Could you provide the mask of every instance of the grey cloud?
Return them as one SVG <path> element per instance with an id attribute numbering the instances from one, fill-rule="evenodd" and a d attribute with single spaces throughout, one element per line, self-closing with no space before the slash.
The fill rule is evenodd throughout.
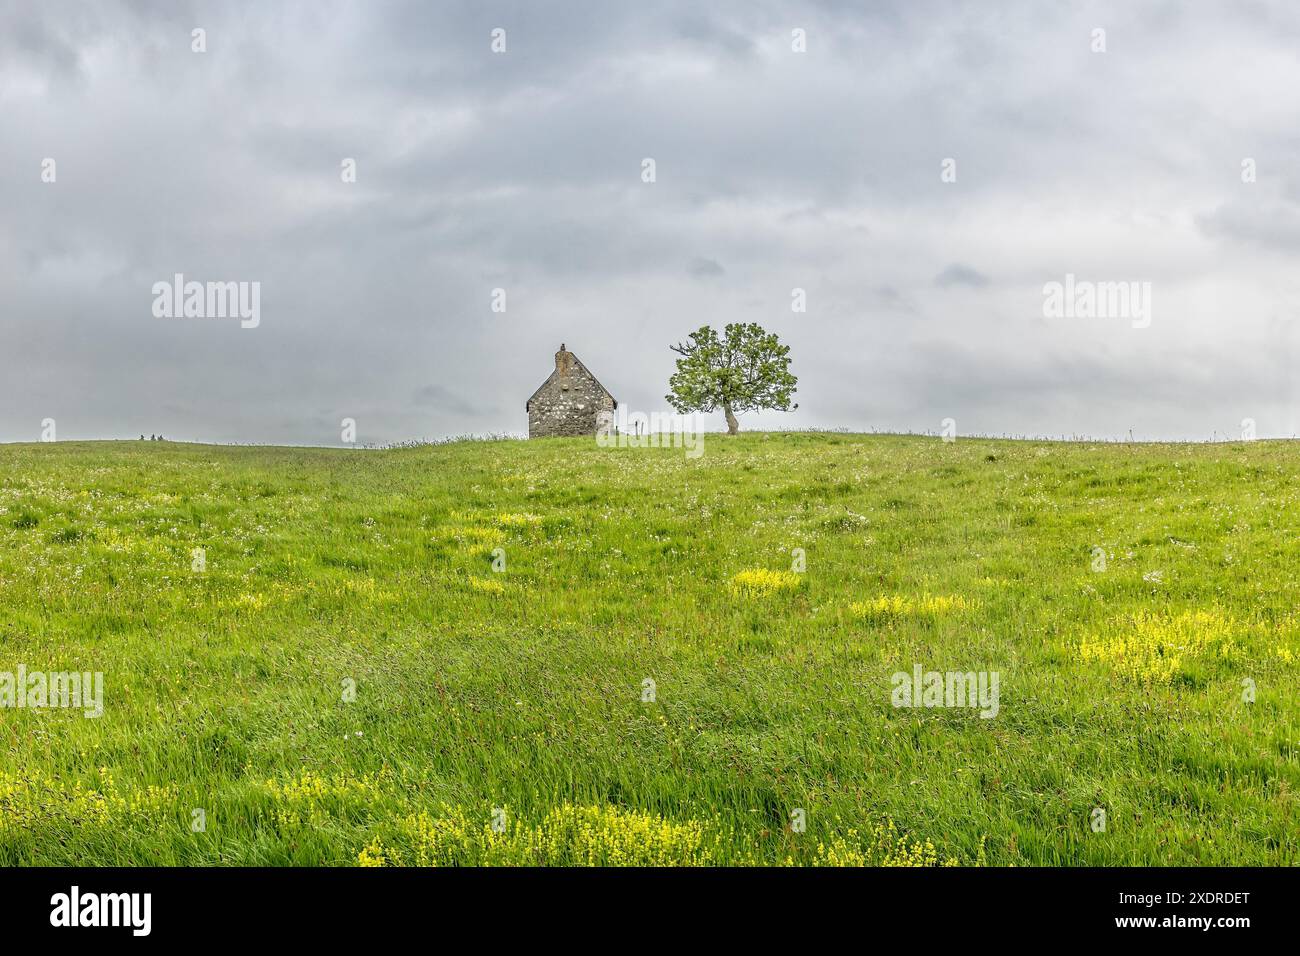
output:
<path id="1" fill-rule="evenodd" d="M 699 278 L 718 277 L 724 275 L 726 270 L 715 260 L 704 258 L 695 258 L 690 265 L 687 271 L 693 276 Z"/>
<path id="2" fill-rule="evenodd" d="M 481 398 L 472 388 L 456 391 L 437 384 L 422 386 L 412 396 L 412 403 L 419 406 L 434 406 L 453 413 L 468 416 L 480 414 L 484 410 L 481 403 Z M 488 411 L 496 411 L 495 407 L 486 409 Z"/>
<path id="3" fill-rule="evenodd" d="M 1292 255 L 1300 248 L 1300 203 L 1284 201 L 1261 202 L 1231 201 L 1221 205 L 1211 212 L 1197 217 L 1197 226 L 1210 238 L 1244 242 Z"/>
<path id="4" fill-rule="evenodd" d="M 363 442 L 525 428 L 522 403 L 548 372 L 556 345 L 565 340 L 629 408 L 659 410 L 673 358 L 667 347 L 703 322 L 760 321 L 790 342 L 800 385 L 798 413 L 755 417 L 761 426 L 932 427 L 938 411 L 1001 432 L 1125 432 L 1131 426 L 1201 438 L 1213 422 L 1255 416 L 1262 434 L 1287 432 L 1299 291 L 1288 258 L 1300 243 L 1296 196 L 1300 143 L 1277 91 L 1300 85 L 1300 12 L 1285 2 L 1253 4 L 1251 17 L 1216 8 L 1102 3 L 1087 9 L 1022 2 L 846 5 L 824 2 L 611 4 L 606 2 L 144 3 L 0 4 L 0 327 L 7 370 L 0 378 L 0 440 L 32 439 L 48 414 L 67 438 L 162 432 L 174 438 L 336 444 L 340 418 L 356 417 Z M 1095 278 L 1153 277 L 1158 315 L 1148 331 L 1042 321 L 1040 287 L 1068 271 Z M 262 326 L 153 318 L 150 286 L 179 272 L 198 279 L 261 281 Z M 1269 356 L 1268 374 L 1250 376 L 1223 354 Z M 1240 184 L 1240 157 L 1258 158 L 1261 182 Z M 1087 39 L 1104 22 L 1112 52 L 1092 55 Z M 190 52 L 192 26 L 208 30 L 208 54 Z M 58 183 L 39 182 L 42 157 L 57 158 Z M 789 312 L 793 287 L 807 290 L 808 313 Z M 507 29 L 508 53 L 490 52 L 489 32 Z M 807 30 L 808 52 L 790 51 L 791 27 Z M 357 183 L 339 181 L 342 158 L 357 159 Z M 640 161 L 656 158 L 658 182 L 640 182 Z M 940 182 L 940 162 L 957 158 L 957 183 Z M 491 311 L 492 289 L 507 290 L 507 311 Z"/>
<path id="5" fill-rule="evenodd" d="M 876 300 L 881 308 L 885 309 L 910 313 L 915 312 L 915 307 L 907 297 L 892 285 L 883 285 L 875 290 Z"/>
<path id="6" fill-rule="evenodd" d="M 933 280 L 935 285 L 945 288 L 956 286 L 964 286 L 974 288 L 982 288 L 989 284 L 989 278 L 974 268 L 957 263 L 953 263 L 940 272 Z"/>

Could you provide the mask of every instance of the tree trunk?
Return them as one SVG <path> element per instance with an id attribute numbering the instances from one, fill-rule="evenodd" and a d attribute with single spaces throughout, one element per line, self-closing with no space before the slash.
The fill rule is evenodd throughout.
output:
<path id="1" fill-rule="evenodd" d="M 723 408 L 727 423 L 729 435 L 734 435 L 738 433 L 739 424 L 731 408 L 730 404 L 724 404 Z"/>

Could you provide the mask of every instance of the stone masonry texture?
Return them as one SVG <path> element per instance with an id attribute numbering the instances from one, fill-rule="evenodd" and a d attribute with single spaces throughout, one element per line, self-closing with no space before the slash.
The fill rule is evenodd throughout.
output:
<path id="1" fill-rule="evenodd" d="M 599 432 L 608 433 L 617 401 L 573 354 L 563 344 L 555 356 L 555 370 L 526 403 L 529 425 L 529 437 L 579 437 L 594 436 Z"/>

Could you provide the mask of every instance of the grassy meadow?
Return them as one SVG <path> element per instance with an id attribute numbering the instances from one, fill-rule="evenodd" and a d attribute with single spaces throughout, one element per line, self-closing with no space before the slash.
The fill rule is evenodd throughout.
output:
<path id="1" fill-rule="evenodd" d="M 103 671 L 103 716 L 50 707 L 0 708 L 0 864 L 363 865 L 508 864 L 1297 865 L 1300 861 L 1300 446 L 1290 441 L 1208 445 L 1102 444 L 797 433 L 709 435 L 699 459 L 675 449 L 599 449 L 592 440 L 472 441 L 379 451 L 109 442 L 0 446 L 0 672 Z M 894 708 L 891 674 L 923 670 L 999 673 L 1000 704 L 991 720 L 968 708 Z"/>

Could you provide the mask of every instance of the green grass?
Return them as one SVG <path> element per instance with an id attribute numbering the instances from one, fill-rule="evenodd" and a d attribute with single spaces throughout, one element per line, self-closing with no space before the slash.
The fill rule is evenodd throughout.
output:
<path id="1" fill-rule="evenodd" d="M 704 863 L 1300 864 L 1298 721 L 1300 706 L 1299 446 L 1285 441 L 1219 445 L 1106 445 L 812 434 L 708 436 L 703 458 L 668 449 L 602 449 L 581 440 L 470 442 L 386 451 L 191 446 L 135 442 L 0 446 L 0 671 L 103 671 L 104 716 L 59 709 L 0 709 L 0 864 Z M 990 720 L 968 709 L 894 709 L 890 676 L 923 669 L 999 672 L 1000 711 Z M 1095 807 L 1107 811 L 1104 833 L 1088 825 Z M 192 571 L 192 549 L 206 549 L 206 571 Z M 793 810 L 804 810 L 806 832 L 791 831 Z"/>

